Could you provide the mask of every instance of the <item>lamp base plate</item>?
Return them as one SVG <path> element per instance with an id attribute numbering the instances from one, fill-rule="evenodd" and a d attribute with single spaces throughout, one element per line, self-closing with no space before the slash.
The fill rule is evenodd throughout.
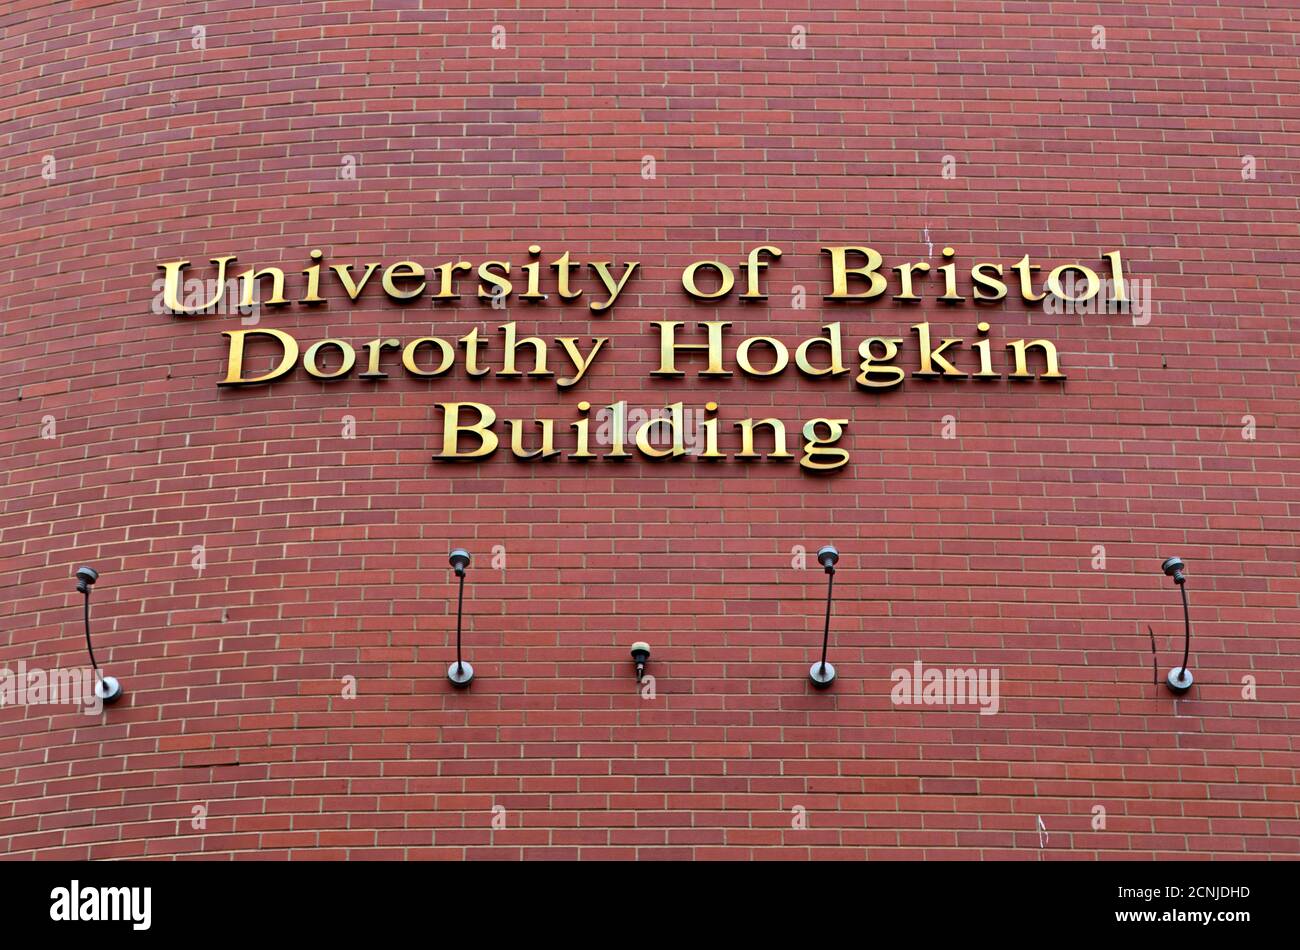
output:
<path id="1" fill-rule="evenodd" d="M 97 698 L 106 705 L 117 702 L 124 693 L 120 683 L 114 676 L 103 676 L 95 680 L 94 692 Z"/>
<path id="2" fill-rule="evenodd" d="M 1170 671 L 1167 678 L 1166 684 L 1170 690 L 1176 695 L 1182 695 L 1189 691 L 1193 683 L 1193 677 L 1191 671 L 1180 667 Z"/>
<path id="3" fill-rule="evenodd" d="M 830 686 L 834 681 L 836 677 L 836 672 L 834 666 L 828 662 L 824 663 L 818 661 L 811 666 L 810 671 L 810 678 L 814 686 L 820 689 L 824 689 Z"/>
<path id="4" fill-rule="evenodd" d="M 474 677 L 474 671 L 472 665 L 468 662 L 454 662 L 449 666 L 448 673 L 448 679 L 455 687 L 462 688 L 468 686 Z"/>

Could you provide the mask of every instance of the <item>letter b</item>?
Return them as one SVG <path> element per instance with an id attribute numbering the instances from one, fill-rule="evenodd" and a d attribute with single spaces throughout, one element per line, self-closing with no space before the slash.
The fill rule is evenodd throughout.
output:
<path id="1" fill-rule="evenodd" d="M 480 458 L 491 455 L 498 447 L 498 437 L 490 430 L 496 419 L 496 412 L 485 404 L 451 402 L 441 404 L 445 414 L 442 448 L 440 453 L 433 456 L 434 460 L 466 460 Z M 459 444 L 461 433 L 471 433 L 479 438 L 480 444 L 474 451 L 461 452 Z M 475 410 L 479 417 L 476 423 L 462 424 L 460 420 L 461 407 Z"/>
<path id="2" fill-rule="evenodd" d="M 887 280 L 878 272 L 883 262 L 882 256 L 874 249 L 867 247 L 843 246 L 823 247 L 822 251 L 830 255 L 832 266 L 832 293 L 823 298 L 829 300 L 864 300 L 873 298 L 884 292 L 887 287 Z M 848 280 L 849 276 L 868 278 L 870 282 L 870 290 L 852 294 L 848 293 Z M 866 265 L 858 268 L 848 268 L 847 257 L 849 251 L 866 257 Z"/>

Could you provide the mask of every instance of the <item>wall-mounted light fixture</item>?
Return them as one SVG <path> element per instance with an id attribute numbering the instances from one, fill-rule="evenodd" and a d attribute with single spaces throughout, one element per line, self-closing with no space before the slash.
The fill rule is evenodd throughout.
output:
<path id="1" fill-rule="evenodd" d="M 825 625 L 821 660 L 810 668 L 810 678 L 814 686 L 824 690 L 834 682 L 836 675 L 835 667 L 827 661 L 827 654 L 834 574 L 839 557 L 837 549 L 829 544 L 817 551 L 817 558 L 828 576 L 828 582 Z"/>
<path id="2" fill-rule="evenodd" d="M 467 567 L 470 562 L 470 555 L 463 549 L 455 549 L 450 552 L 449 561 L 459 579 L 456 640 L 457 644 L 457 660 L 448 668 L 448 678 L 453 685 L 459 688 L 469 686 L 475 674 L 472 665 L 462 660 L 461 640 L 464 585 Z"/>
<path id="3" fill-rule="evenodd" d="M 84 596 L 84 616 L 86 641 L 89 655 L 95 675 L 94 693 L 105 705 L 114 703 L 120 699 L 123 693 L 122 684 L 114 677 L 105 675 L 100 671 L 94 656 L 90 632 L 90 590 L 99 578 L 98 572 L 88 566 L 82 566 L 76 571 L 77 589 Z"/>
<path id="4" fill-rule="evenodd" d="M 649 644 L 643 641 L 638 641 L 633 644 L 631 648 L 631 655 L 635 663 L 636 675 L 636 679 L 639 684 L 642 681 L 644 674 L 646 664 L 650 656 L 650 649 Z"/>
<path id="5" fill-rule="evenodd" d="M 1182 664 L 1169 672 L 1165 685 L 1176 695 L 1185 694 L 1193 684 L 1193 677 L 1188 666 L 1190 646 L 1190 613 L 1186 588 L 1185 563 L 1176 556 L 1165 560 L 1162 565 L 1162 570 L 1165 575 L 1171 577 L 1181 592 L 1185 622 L 1185 646 Z"/>

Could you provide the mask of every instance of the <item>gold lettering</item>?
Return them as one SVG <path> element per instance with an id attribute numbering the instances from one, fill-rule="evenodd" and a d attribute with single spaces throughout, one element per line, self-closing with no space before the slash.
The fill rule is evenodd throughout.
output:
<path id="1" fill-rule="evenodd" d="M 576 434 L 576 450 L 568 457 L 578 459 L 590 459 L 596 457 L 589 450 L 589 438 L 590 418 L 584 417 L 592 405 L 586 401 L 580 401 L 577 406 L 578 410 L 584 414 L 583 418 L 570 424 Z"/>
<path id="2" fill-rule="evenodd" d="M 358 378 L 370 378 L 374 379 L 387 378 L 388 374 L 381 371 L 379 364 L 383 350 L 389 348 L 401 348 L 401 341 L 392 337 L 388 339 L 375 339 L 365 344 L 368 351 L 368 364 L 366 372 L 360 374 Z"/>
<path id="3" fill-rule="evenodd" d="M 616 301 L 638 266 L 639 262 L 633 262 L 625 263 L 622 277 L 615 283 L 608 268 L 612 262 L 591 262 L 589 265 L 597 274 L 610 296 L 602 303 L 593 302 L 589 306 L 593 312 L 601 312 L 612 306 Z"/>
<path id="4" fill-rule="evenodd" d="M 768 253 L 774 258 L 779 258 L 783 255 L 781 249 L 774 246 L 764 245 L 752 249 L 744 266 L 746 273 L 746 292 L 740 296 L 740 300 L 755 301 L 768 299 L 767 294 L 761 292 L 760 285 L 760 271 L 768 266 L 768 262 L 761 259 L 761 254 Z"/>
<path id="5" fill-rule="evenodd" d="M 635 441 L 639 450 L 648 457 L 657 459 L 671 456 L 676 457 L 685 454 L 683 430 L 684 418 L 684 406 L 680 401 L 667 407 L 671 417 L 666 420 L 659 418 L 650 420 L 638 427 Z M 650 443 L 651 430 L 658 429 L 665 426 L 670 429 L 672 437 L 672 449 L 659 450 Z"/>
<path id="6" fill-rule="evenodd" d="M 557 293 L 560 298 L 567 301 L 580 297 L 583 293 L 582 289 L 570 290 L 570 281 L 573 268 L 579 266 L 578 262 L 571 261 L 570 252 L 566 251 L 558 258 L 549 265 L 557 271 Z"/>
<path id="7" fill-rule="evenodd" d="M 1114 289 L 1114 300 L 1118 302 L 1128 302 L 1121 253 L 1118 249 L 1104 254 L 1102 258 L 1110 261 L 1111 279 Z"/>
<path id="8" fill-rule="evenodd" d="M 918 333 L 921 356 L 920 368 L 915 375 L 924 376 L 942 375 L 947 376 L 967 376 L 940 355 L 946 348 L 955 343 L 959 345 L 962 341 L 958 338 L 944 340 L 937 349 L 932 348 L 931 343 L 930 330 L 928 322 L 923 322 L 911 328 Z M 938 363 L 942 368 L 942 373 L 935 370 L 932 363 Z"/>
<path id="9" fill-rule="evenodd" d="M 807 441 L 804 446 L 804 457 L 800 459 L 800 467 L 816 471 L 829 471 L 837 469 L 847 463 L 850 457 L 848 452 L 841 448 L 833 448 L 842 436 L 848 419 L 816 418 L 805 424 L 802 431 Z M 824 439 L 818 438 L 817 431 L 818 425 L 825 425 L 829 431 L 829 435 Z M 825 457 L 836 461 L 821 461 Z"/>
<path id="10" fill-rule="evenodd" d="M 878 271 L 883 262 L 881 255 L 871 247 L 841 246 L 823 247 L 822 251 L 830 255 L 832 267 L 832 293 L 823 298 L 829 300 L 866 300 L 878 296 L 887 289 L 887 281 Z M 861 293 L 848 294 L 847 278 L 851 276 L 870 278 L 870 289 Z M 849 251 L 866 257 L 866 264 L 860 268 L 847 268 L 847 256 Z"/>
<path id="11" fill-rule="evenodd" d="M 1050 379 L 1065 379 L 1065 375 L 1059 371 L 1058 356 L 1054 344 L 1047 340 L 1042 339 L 1028 342 L 1022 339 L 1008 343 L 1007 348 L 1013 350 L 1015 354 L 1015 372 L 1010 374 L 1010 378 L 1034 378 L 1032 374 L 1028 372 L 1026 354 L 1028 347 L 1038 347 L 1042 349 L 1048 370 L 1037 378 Z"/>
<path id="12" fill-rule="evenodd" d="M 893 299 L 900 301 L 917 301 L 921 299 L 913 290 L 912 271 L 918 270 L 923 274 L 929 272 L 931 266 L 927 263 L 920 263 L 906 263 L 892 269 L 900 275 L 901 293 L 895 295 Z"/>
<path id="13" fill-rule="evenodd" d="M 272 298 L 265 301 L 257 301 L 268 306 L 279 306 L 287 304 L 288 300 L 283 295 L 285 279 L 283 271 L 277 267 L 268 267 L 259 270 L 249 269 L 240 277 L 243 282 L 242 288 L 241 306 L 250 307 L 254 305 L 254 287 L 259 286 L 260 279 L 269 274 L 272 278 Z"/>
<path id="14" fill-rule="evenodd" d="M 1032 284 L 1032 272 L 1041 269 L 1036 265 L 1031 265 L 1029 261 L 1029 255 L 1027 254 L 1012 267 L 1019 273 L 1021 295 L 1027 301 L 1034 302 L 1042 300 L 1047 294 L 1043 293 L 1034 294 Z"/>
<path id="15" fill-rule="evenodd" d="M 737 454 L 736 458 L 756 458 L 763 457 L 754 450 L 754 431 L 759 426 L 765 426 L 771 429 L 773 437 L 773 451 L 768 455 L 773 458 L 792 458 L 787 448 L 786 431 L 783 421 L 776 418 L 768 418 L 757 420 L 749 418 L 740 421 L 734 425 L 742 430 L 742 451 Z"/>
<path id="16" fill-rule="evenodd" d="M 330 269 L 334 271 L 343 285 L 351 300 L 355 301 L 376 269 L 381 266 L 381 262 L 365 264 L 365 270 L 359 283 L 354 283 L 351 274 L 351 265 L 330 265 Z"/>
<path id="17" fill-rule="evenodd" d="M 465 372 L 471 376 L 481 376 L 490 373 L 489 368 L 478 366 L 478 356 L 479 348 L 485 345 L 484 341 L 480 340 L 478 334 L 478 328 L 474 327 L 463 337 L 457 341 L 466 347 L 466 361 Z"/>
<path id="18" fill-rule="evenodd" d="M 496 375 L 500 377 L 512 377 L 521 375 L 516 366 L 517 347 L 526 345 L 532 347 L 534 352 L 534 368 L 525 375 L 542 376 L 554 375 L 547 370 L 546 343 L 538 337 L 527 337 L 516 340 L 516 323 L 511 322 L 498 327 L 505 332 L 503 367 Z"/>
<path id="19" fill-rule="evenodd" d="M 226 378 L 217 385 L 224 386 L 250 385 L 270 382 L 282 376 L 292 368 L 298 358 L 299 348 L 296 340 L 288 333 L 273 329 L 251 330 L 223 331 L 222 335 L 229 338 L 228 372 Z M 276 368 L 262 376 L 246 379 L 242 378 L 245 341 L 249 335 L 265 336 L 278 341 L 282 349 L 282 358 Z"/>
<path id="20" fill-rule="evenodd" d="M 499 296 L 503 298 L 509 295 L 512 289 L 512 284 L 506 277 L 492 273 L 491 268 L 496 267 L 500 268 L 503 275 L 510 275 L 510 263 L 501 261 L 487 261 L 479 265 L 477 272 L 480 279 L 480 283 L 477 294 L 480 299 L 490 299 Z M 487 291 L 483 285 L 484 281 L 499 289 L 495 291 Z"/>
<path id="21" fill-rule="evenodd" d="M 700 425 L 705 435 L 705 448 L 703 452 L 698 454 L 700 458 L 709 459 L 722 459 L 726 457 L 718 450 L 718 420 L 715 416 L 704 420 Z M 705 406 L 706 412 L 715 413 L 719 408 L 716 402 L 710 401 Z"/>
<path id="22" fill-rule="evenodd" d="M 525 459 L 534 458 L 546 458 L 559 454 L 554 445 L 554 420 L 550 418 L 543 418 L 536 421 L 542 430 L 542 444 L 540 448 L 530 451 L 524 450 L 523 441 L 524 420 L 518 419 L 507 419 L 507 425 L 511 431 L 511 450 L 516 457 Z"/>
<path id="23" fill-rule="evenodd" d="M 974 378 L 997 378 L 1001 375 L 993 371 L 991 367 L 991 359 L 990 340 L 982 339 L 973 344 L 972 348 L 980 354 L 980 371 L 974 374 Z M 987 322 L 979 322 L 976 329 L 982 334 L 989 332 L 990 326 Z"/>
<path id="24" fill-rule="evenodd" d="M 625 438 L 627 427 L 627 401 L 620 401 L 610 406 L 611 414 L 612 449 L 606 456 L 612 458 L 625 458 L 629 455 L 625 450 Z"/>
<path id="25" fill-rule="evenodd" d="M 455 287 L 455 276 L 457 272 L 470 272 L 474 269 L 472 263 L 465 261 L 448 262 L 433 268 L 439 275 L 439 293 L 434 295 L 433 299 L 459 299 L 460 295 Z"/>
<path id="26" fill-rule="evenodd" d="M 955 263 L 947 262 L 938 269 L 944 274 L 945 288 L 945 294 L 938 300 L 948 303 L 962 303 L 965 299 L 957 293 L 956 282 L 956 267 Z M 955 250 L 951 247 L 943 247 L 942 252 L 945 259 L 951 259 L 955 254 Z"/>
<path id="27" fill-rule="evenodd" d="M 992 302 L 1005 298 L 1008 291 L 1006 284 L 1000 279 L 986 275 L 983 270 L 989 268 L 1000 277 L 1003 273 L 1003 268 L 1001 264 L 991 263 L 979 263 L 972 268 L 972 278 L 975 285 L 974 290 L 974 299 L 978 302 Z M 987 288 L 993 290 L 993 294 L 986 294 L 981 292 L 981 288 Z"/>
<path id="28" fill-rule="evenodd" d="M 322 253 L 320 249 L 313 249 L 310 253 L 313 263 L 303 270 L 304 275 L 308 278 L 307 294 L 299 302 L 310 305 L 325 302 L 325 298 L 319 296 L 320 263 L 319 263 Z"/>
<path id="29" fill-rule="evenodd" d="M 426 284 L 424 280 L 425 270 L 420 264 L 410 261 L 396 262 L 387 268 L 382 278 L 381 284 L 383 289 L 390 297 L 400 300 L 408 300 L 419 296 L 424 291 Z M 397 288 L 396 281 L 419 278 L 420 282 L 418 286 L 404 291 Z"/>
<path id="30" fill-rule="evenodd" d="M 435 337 L 424 337 L 409 341 L 402 350 L 402 362 L 405 369 L 413 375 L 424 377 L 435 377 L 445 373 L 452 365 L 454 358 L 454 349 L 448 341 Z M 420 368 L 416 361 L 417 354 L 420 348 L 426 345 L 437 347 L 441 354 L 441 361 L 435 370 L 424 370 Z"/>
<path id="31" fill-rule="evenodd" d="M 1058 298 L 1075 302 L 1087 301 L 1095 297 L 1100 290 L 1100 282 L 1096 273 L 1086 266 L 1079 264 L 1065 264 L 1052 269 L 1047 279 L 1047 288 Z M 1084 276 L 1086 287 L 1084 295 L 1072 297 L 1066 294 L 1060 279 L 1063 273 L 1072 270 L 1077 271 Z"/>
<path id="32" fill-rule="evenodd" d="M 445 414 L 442 448 L 440 453 L 432 457 L 436 460 L 469 460 L 491 455 L 497 448 L 499 439 L 490 429 L 496 419 L 496 412 L 486 404 L 449 402 L 440 404 Z M 475 434 L 481 442 L 473 452 L 461 452 L 459 440 L 462 432 Z M 460 411 L 462 407 L 473 410 L 479 415 L 478 423 L 463 425 L 460 421 Z"/>
<path id="33" fill-rule="evenodd" d="M 860 386 L 867 388 L 877 388 L 886 389 L 897 385 L 905 379 L 905 372 L 900 368 L 889 364 L 897 355 L 902 338 L 882 338 L 875 337 L 864 340 L 859 346 L 860 372 L 855 381 Z M 872 344 L 880 343 L 884 348 L 884 355 L 876 358 L 872 351 Z M 874 374 L 885 374 L 887 378 L 877 381 L 872 378 Z"/>
<path id="34" fill-rule="evenodd" d="M 576 375 L 569 377 L 562 377 L 557 379 L 556 383 L 559 388 L 568 388 L 580 382 L 608 338 L 596 338 L 592 341 L 594 345 L 589 355 L 584 357 L 577 343 L 578 338 L 557 338 L 577 371 Z"/>
<path id="35" fill-rule="evenodd" d="M 717 299 L 726 295 L 731 291 L 734 285 L 734 274 L 726 264 L 716 261 L 699 261 L 689 265 L 683 273 L 682 278 L 683 287 L 689 295 L 698 299 L 708 300 Z M 720 276 L 720 287 L 710 294 L 700 290 L 696 281 L 696 272 L 702 268 L 716 269 Z"/>
<path id="36" fill-rule="evenodd" d="M 661 356 L 661 366 L 650 374 L 656 376 L 684 376 L 684 372 L 675 368 L 675 353 L 679 350 L 686 351 L 707 350 L 709 359 L 708 367 L 698 374 L 702 376 L 731 376 L 731 372 L 724 369 L 722 365 L 722 331 L 731 325 L 729 321 L 701 321 L 698 326 L 707 328 L 708 336 L 708 344 L 688 344 L 675 342 L 675 329 L 682 325 L 682 321 L 651 321 L 660 328 Z"/>
<path id="37" fill-rule="evenodd" d="M 737 363 L 742 371 L 750 375 L 763 377 L 777 375 L 785 369 L 789 361 L 789 354 L 785 345 L 779 340 L 769 337 L 755 337 L 744 340 L 737 349 L 736 358 Z M 762 344 L 771 347 L 775 355 L 774 366 L 766 371 L 761 371 L 754 368 L 749 359 L 749 349 L 756 344 Z"/>
<path id="38" fill-rule="evenodd" d="M 796 350 L 796 367 L 807 376 L 840 375 L 848 370 L 842 363 L 842 347 L 841 328 L 839 322 L 822 326 L 822 330 L 829 337 L 814 337 L 804 341 Z M 824 368 L 813 367 L 807 355 L 813 346 L 829 346 L 829 366 Z"/>
<path id="39" fill-rule="evenodd" d="M 527 274 L 527 290 L 520 295 L 520 299 L 537 301 L 545 299 L 546 295 L 540 292 L 540 261 L 531 261 L 520 268 Z M 528 247 L 529 254 L 535 256 L 541 253 L 540 245 L 533 244 Z"/>
<path id="40" fill-rule="evenodd" d="M 303 357 L 303 365 L 309 375 L 321 379 L 335 379 L 347 374 L 351 370 L 355 363 L 356 354 L 352 346 L 345 341 L 333 339 L 326 339 L 313 344 L 305 353 Z M 328 373 L 321 371 L 317 364 L 317 357 L 320 351 L 327 347 L 333 347 L 338 349 L 342 355 L 341 365 L 335 371 Z"/>
<path id="41" fill-rule="evenodd" d="M 211 259 L 217 266 L 216 289 L 211 299 L 201 306 L 191 310 L 184 306 L 182 299 L 184 268 L 189 264 L 188 260 L 180 260 L 162 263 L 156 266 L 164 271 L 164 307 L 168 312 L 179 315 L 190 315 L 202 313 L 217 306 L 225 294 L 227 263 L 237 259 L 235 254 Z"/>

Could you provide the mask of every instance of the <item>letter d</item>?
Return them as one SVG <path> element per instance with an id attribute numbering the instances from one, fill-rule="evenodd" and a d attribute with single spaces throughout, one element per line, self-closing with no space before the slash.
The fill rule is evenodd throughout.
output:
<path id="1" fill-rule="evenodd" d="M 445 414 L 442 448 L 441 453 L 434 455 L 432 459 L 448 461 L 475 459 L 490 455 L 495 451 L 498 445 L 498 438 L 490 429 L 496 420 L 495 410 L 485 404 L 449 402 L 440 404 Z M 474 433 L 480 440 L 480 446 L 473 452 L 459 452 L 459 439 L 462 432 Z M 460 421 L 460 411 L 462 406 L 477 411 L 480 420 L 476 423 L 463 426 Z"/>
<path id="2" fill-rule="evenodd" d="M 298 360 L 299 350 L 297 342 L 290 334 L 274 329 L 223 331 L 223 335 L 230 339 L 227 377 L 217 385 L 225 386 L 248 385 L 273 381 L 288 372 Z M 283 351 L 283 357 L 275 369 L 265 375 L 248 379 L 242 378 L 242 368 L 245 338 L 249 335 L 261 335 L 271 337 L 279 342 Z"/>

